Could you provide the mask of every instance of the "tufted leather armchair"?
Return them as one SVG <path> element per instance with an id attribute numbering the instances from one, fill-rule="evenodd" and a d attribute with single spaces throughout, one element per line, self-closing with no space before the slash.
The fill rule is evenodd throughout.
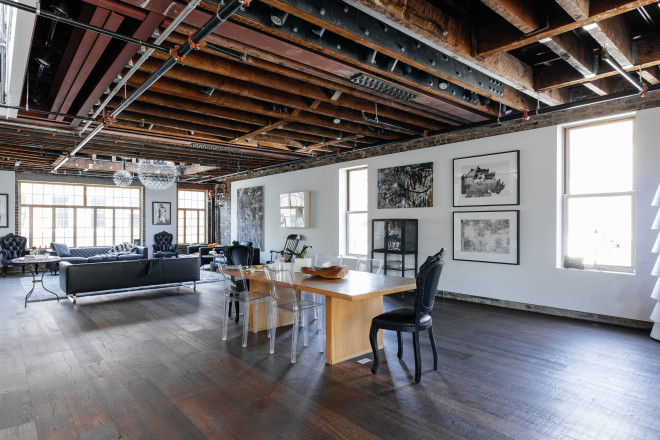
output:
<path id="1" fill-rule="evenodd" d="M 370 329 L 369 338 L 373 353 L 372 373 L 376 375 L 379 365 L 379 358 L 377 342 L 377 334 L 379 329 L 396 331 L 398 346 L 397 356 L 400 361 L 403 355 L 401 332 L 413 332 L 413 347 L 415 358 L 415 382 L 419 383 L 421 379 L 421 359 L 419 347 L 419 331 L 428 330 L 434 358 L 434 370 L 437 370 L 437 352 L 433 334 L 432 319 L 431 315 L 439 280 L 444 264 L 444 247 L 437 254 L 428 257 L 425 263 L 421 266 L 416 281 L 415 308 L 399 308 L 384 313 L 373 318 Z"/>
<path id="2" fill-rule="evenodd" d="M 23 273 L 25 270 L 25 264 L 17 263 L 12 263 L 13 259 L 22 257 L 28 254 L 26 247 L 27 243 L 27 238 L 11 233 L 0 239 L 0 255 L 2 267 L 2 277 L 5 277 L 8 266 L 22 266 Z"/>
<path id="3" fill-rule="evenodd" d="M 173 243 L 173 235 L 165 231 L 163 231 L 154 235 L 154 239 L 153 250 L 154 255 L 160 252 L 160 257 L 165 258 L 178 257 L 178 243 Z"/>

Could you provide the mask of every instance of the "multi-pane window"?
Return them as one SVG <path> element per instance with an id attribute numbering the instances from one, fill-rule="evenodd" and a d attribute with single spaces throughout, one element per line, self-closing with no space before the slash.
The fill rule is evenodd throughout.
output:
<path id="1" fill-rule="evenodd" d="M 141 224 L 141 188 L 123 188 L 94 185 L 66 184 L 42 182 L 19 182 L 20 204 L 20 234 L 27 237 L 29 246 L 48 247 L 51 242 L 61 242 L 73 247 L 109 246 L 124 242 L 131 242 L 140 238 Z"/>
<path id="2" fill-rule="evenodd" d="M 626 118 L 610 121 L 569 127 L 565 128 L 565 160 L 563 214 L 563 267 L 630 272 L 634 270 L 634 209 L 635 203 L 634 180 L 634 118 Z"/>
<path id="3" fill-rule="evenodd" d="M 177 209 L 178 213 L 178 243 L 206 243 L 206 192 L 197 190 L 177 190 L 178 200 L 178 205 Z"/>
<path id="4" fill-rule="evenodd" d="M 347 170 L 347 200 L 346 223 L 346 236 L 347 234 L 346 250 L 349 255 L 367 255 L 368 251 L 368 222 L 367 213 L 368 209 L 367 186 L 367 167 Z"/>

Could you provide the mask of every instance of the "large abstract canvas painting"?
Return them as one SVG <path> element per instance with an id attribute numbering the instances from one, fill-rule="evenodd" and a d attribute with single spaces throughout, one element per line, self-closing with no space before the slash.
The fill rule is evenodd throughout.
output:
<path id="1" fill-rule="evenodd" d="M 417 164 L 381 169 L 378 170 L 378 194 L 377 209 L 400 208 L 406 208 L 429 207 L 433 207 L 433 162 Z"/>
<path id="2" fill-rule="evenodd" d="M 244 242 L 251 241 L 254 247 L 258 247 L 263 249 L 264 205 L 264 186 L 256 186 L 258 187 L 242 188 L 238 189 L 237 194 L 237 222 L 238 242 Z"/>

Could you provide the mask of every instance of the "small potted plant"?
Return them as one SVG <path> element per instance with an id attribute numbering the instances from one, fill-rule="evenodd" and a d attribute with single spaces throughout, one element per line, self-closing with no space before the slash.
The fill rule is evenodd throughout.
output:
<path id="1" fill-rule="evenodd" d="M 291 249 L 286 250 L 291 253 L 295 258 L 293 262 L 294 271 L 299 272 L 302 267 L 308 267 L 312 265 L 311 258 L 306 257 L 308 250 L 313 247 L 308 245 L 303 245 L 302 249 L 298 252 Z"/>

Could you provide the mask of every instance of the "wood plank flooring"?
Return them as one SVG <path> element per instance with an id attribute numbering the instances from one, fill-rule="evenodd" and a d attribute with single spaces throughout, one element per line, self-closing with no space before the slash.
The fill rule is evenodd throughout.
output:
<path id="1" fill-rule="evenodd" d="M 198 285 L 198 291 L 176 288 L 79 298 L 75 307 L 68 300 L 33 303 L 23 308 L 24 294 L 19 273 L 0 280 L 0 439 L 124 440 L 145 439 L 413 439 L 660 439 L 660 344 L 643 331 L 451 300 L 435 301 L 434 328 L 439 355 L 439 371 L 432 371 L 432 356 L 427 333 L 421 336 L 423 371 L 421 384 L 415 384 L 411 335 L 404 335 L 404 360 L 396 359 L 396 333 L 385 332 L 380 372 L 373 377 L 369 364 L 358 364 L 356 358 L 333 366 L 324 365 L 324 354 L 318 352 L 317 334 L 311 331 L 310 346 L 303 349 L 301 333 L 297 364 L 290 364 L 290 326 L 278 331 L 275 355 L 269 355 L 267 334 L 250 335 L 247 348 L 241 348 L 242 323 L 230 323 L 228 341 L 221 341 L 223 303 L 214 284 Z M 411 304 L 412 295 L 385 297 L 385 309 Z"/>

